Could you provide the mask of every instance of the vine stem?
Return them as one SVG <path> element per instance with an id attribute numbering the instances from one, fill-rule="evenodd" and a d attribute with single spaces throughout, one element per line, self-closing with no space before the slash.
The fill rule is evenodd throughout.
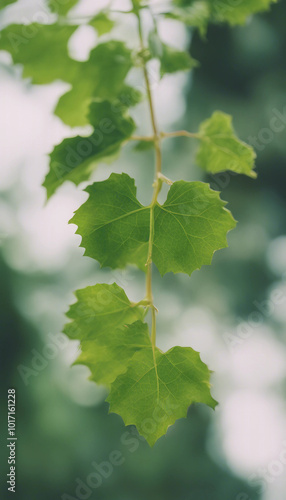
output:
<path id="1" fill-rule="evenodd" d="M 139 141 L 150 142 L 154 141 L 154 137 L 152 136 L 140 136 L 135 135 L 131 136 L 129 140 L 134 141 Z"/>
<path id="2" fill-rule="evenodd" d="M 169 132 L 161 132 L 160 136 L 161 135 L 162 138 L 183 137 L 195 138 L 199 139 L 201 138 L 200 134 L 196 133 L 192 133 L 185 130 L 179 130 L 181 131 Z"/>
<path id="3" fill-rule="evenodd" d="M 184 137 L 200 139 L 202 138 L 200 134 L 198 133 L 193 133 L 186 130 L 178 130 L 180 131 L 168 132 L 160 132 L 159 137 L 162 141 L 162 139 L 178 137 Z M 130 141 L 139 141 L 150 142 L 154 142 L 156 141 L 156 137 L 155 135 L 149 136 L 141 136 L 133 135 L 124 142 L 128 143 Z"/>
<path id="4" fill-rule="evenodd" d="M 156 339 L 156 309 L 153 302 L 152 283 L 152 258 L 154 235 L 154 210 L 162 185 L 162 180 L 160 177 L 162 166 L 161 141 L 161 135 L 158 131 L 156 120 L 150 81 L 145 61 L 143 61 L 143 70 L 150 113 L 156 157 L 155 168 L 155 181 L 153 185 L 153 195 L 150 207 L 150 229 L 149 233 L 148 256 L 146 266 L 147 266 L 146 283 L 146 300 L 150 303 L 152 318 L 151 338 L 154 360 L 156 369 L 155 355 Z M 143 53 L 144 49 L 144 43 L 140 12 L 136 12 L 138 20 L 138 25 L 140 44 L 140 48 Z"/>

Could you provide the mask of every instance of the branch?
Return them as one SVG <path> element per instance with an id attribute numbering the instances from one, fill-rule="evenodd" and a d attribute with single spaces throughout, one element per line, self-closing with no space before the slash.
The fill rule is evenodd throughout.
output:
<path id="1" fill-rule="evenodd" d="M 201 135 L 197 133 L 192 133 L 185 130 L 179 130 L 181 131 L 169 132 L 161 132 L 161 137 L 163 138 L 182 137 L 195 138 L 200 139 L 201 137 Z"/>

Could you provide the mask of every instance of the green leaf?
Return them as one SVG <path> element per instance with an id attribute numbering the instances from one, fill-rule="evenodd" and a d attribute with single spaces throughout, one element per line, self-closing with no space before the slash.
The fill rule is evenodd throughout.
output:
<path id="1" fill-rule="evenodd" d="M 77 185 L 89 178 L 95 167 L 100 162 L 109 161 L 115 157 L 119 152 L 123 142 L 128 139 L 135 129 L 135 125 L 132 119 L 113 106 L 110 102 L 106 101 L 94 102 L 90 105 L 89 121 L 94 128 L 93 133 L 88 137 L 77 136 L 72 138 L 65 139 L 62 143 L 56 146 L 50 156 L 50 169 L 43 184 L 47 191 L 48 199 L 64 181 L 68 180 L 73 182 Z"/>
<path id="2" fill-rule="evenodd" d="M 163 43 L 163 53 L 160 59 L 161 64 L 160 71 L 161 76 L 164 76 L 165 74 L 169 74 L 180 71 L 187 71 L 197 66 L 198 65 L 197 61 L 190 56 L 187 52 L 177 50 Z"/>
<path id="3" fill-rule="evenodd" d="M 152 57 L 157 58 L 160 62 L 160 73 L 162 78 L 165 74 L 169 74 L 180 71 L 185 71 L 189 70 L 194 67 L 198 64 L 186 51 L 180 51 L 166 44 L 162 43 L 156 31 L 152 31 L 149 35 L 149 46 L 150 52 Z"/>
<path id="4" fill-rule="evenodd" d="M 23 77 L 30 77 L 33 84 L 45 84 L 60 80 L 70 83 L 73 87 L 59 99 L 55 112 L 65 123 L 71 126 L 83 126 L 89 123 L 88 118 L 89 107 L 93 99 L 108 99 L 118 108 L 134 106 L 141 100 L 141 94 L 136 90 L 123 83 L 133 64 L 132 53 L 121 41 L 112 41 L 101 44 L 91 51 L 88 61 L 80 62 L 69 58 L 67 43 L 78 26 L 64 26 L 56 24 L 50 25 L 42 25 L 34 23 L 29 25 L 11 25 L 0 32 L 0 50 L 7 50 L 12 56 L 14 63 L 24 65 Z"/>
<path id="5" fill-rule="evenodd" d="M 212 117 L 201 124 L 199 131 L 201 142 L 196 158 L 196 160 L 199 166 L 209 172 L 216 173 L 223 171 L 230 170 L 239 174 L 244 174 L 255 179 L 257 175 L 253 170 L 256 155 L 252 147 L 241 141 L 236 136 L 232 124 L 232 117 L 222 112 L 214 112 Z"/>
<path id="6" fill-rule="evenodd" d="M 100 44 L 91 51 L 88 61 L 80 63 L 77 74 L 72 83 L 74 87 L 61 97 L 54 113 L 58 116 L 67 124 L 71 126 L 82 126 L 88 124 L 88 112 L 90 104 L 93 99 L 105 99 L 115 103 L 118 101 L 131 106 L 137 103 L 140 98 L 140 94 L 136 91 L 125 84 L 124 81 L 133 64 L 131 51 L 127 48 L 123 42 L 117 41 L 111 41 Z"/>
<path id="7" fill-rule="evenodd" d="M 219 192 L 211 190 L 208 184 L 197 182 L 178 181 L 171 186 L 166 201 L 162 206 L 157 204 L 154 214 L 155 220 L 153 260 L 162 276 L 169 271 L 175 273 L 182 272 L 190 275 L 193 271 L 211 263 L 215 251 L 227 247 L 227 233 L 235 227 L 236 223 L 229 211 L 223 207 L 227 204 L 219 198 Z"/>
<path id="8" fill-rule="evenodd" d="M 198 28 L 202 36 L 205 36 L 208 24 L 210 19 L 211 13 L 211 8 L 208 0 L 188 0 L 186 1 L 176 1 L 175 3 L 176 5 L 172 11 L 166 14 L 166 18 L 167 17 L 180 21 L 193 28 Z"/>
<path id="9" fill-rule="evenodd" d="M 109 18 L 108 14 L 106 12 L 102 11 L 101 11 L 89 22 L 89 26 L 90 25 L 96 29 L 98 36 L 100 36 L 109 32 L 114 28 L 115 22 Z"/>
<path id="10" fill-rule="evenodd" d="M 0 9 L 0 10 L 16 2 L 18 0 L 1 0 Z"/>
<path id="11" fill-rule="evenodd" d="M 240 0 L 236 2 L 231 2 L 228 0 L 173 0 L 174 7 L 173 10 L 167 13 L 166 16 L 183 22 L 187 25 L 198 28 L 203 36 L 205 35 L 208 24 L 212 22 L 216 23 L 225 22 L 229 23 L 231 25 L 240 25 L 244 24 L 249 16 L 262 11 L 268 10 L 272 3 L 276 3 L 278 0 Z"/>
<path id="12" fill-rule="evenodd" d="M 162 205 L 157 203 L 154 210 L 154 234 L 153 261 L 162 275 L 168 272 L 183 272 L 189 274 L 203 265 L 211 263 L 214 251 L 227 246 L 226 233 L 235 226 L 235 222 L 230 213 L 224 207 L 225 203 L 219 197 L 219 193 L 210 189 L 209 185 L 199 182 L 177 181 L 170 187 L 166 202 Z M 150 207 L 143 207 L 136 198 L 136 190 L 134 182 L 127 174 L 112 174 L 108 180 L 95 183 L 85 190 L 91 195 L 86 202 L 78 209 L 70 222 L 78 226 L 77 234 L 82 236 L 81 246 L 85 248 L 85 254 L 99 261 L 102 266 L 108 266 L 114 268 L 121 268 L 129 264 L 134 264 L 144 271 L 147 258 L 150 227 Z"/>
<path id="13" fill-rule="evenodd" d="M 149 208 L 143 207 L 136 198 L 136 190 L 134 182 L 127 174 L 111 174 L 108 180 L 95 183 L 85 189 L 90 195 L 88 199 L 76 212 L 70 222 L 78 225 L 77 233 L 83 237 L 81 245 L 86 249 L 84 254 L 99 261 L 102 266 L 108 266 L 112 268 L 124 268 L 128 263 L 137 265 L 140 269 L 145 270 L 149 237 L 150 213 Z"/>
<path id="14" fill-rule="evenodd" d="M 244 24 L 249 16 L 269 9 L 272 3 L 276 3 L 278 0 L 241 0 L 233 5 L 227 0 L 211 0 L 210 4 L 212 8 L 212 19 L 216 22 L 227 22 L 231 25 L 240 25 Z"/>
<path id="15" fill-rule="evenodd" d="M 67 315 L 72 321 L 65 325 L 64 332 L 69 338 L 80 340 L 81 353 L 74 364 L 82 364 L 88 366 L 91 372 L 90 379 L 97 383 L 108 385 L 113 382 L 118 375 L 126 371 L 129 362 L 135 352 L 142 348 L 151 348 L 151 344 L 147 326 L 142 321 L 145 315 L 144 309 L 131 303 L 122 288 L 115 283 L 111 285 L 99 284 L 76 291 L 77 302 L 70 307 Z"/>
<path id="16" fill-rule="evenodd" d="M 149 444 L 153 446 L 159 437 L 165 434 L 169 426 L 174 424 L 177 419 L 186 417 L 188 408 L 193 403 L 204 403 L 214 409 L 217 403 L 212 397 L 210 391 L 210 372 L 205 364 L 201 360 L 199 354 L 190 348 L 175 347 L 164 353 L 157 348 L 153 354 L 151 349 L 143 349 L 134 354 L 126 372 L 118 377 L 112 385 L 110 394 L 107 399 L 110 404 L 110 411 L 120 414 L 124 421 L 125 425 L 136 425 L 139 433 L 145 437 Z"/>
<path id="17" fill-rule="evenodd" d="M 48 0 L 48 4 L 51 11 L 61 16 L 65 16 L 69 11 L 71 9 L 77 4 L 79 0 Z"/>
<path id="18" fill-rule="evenodd" d="M 10 25 L 0 32 L 0 50 L 8 51 L 11 55 L 14 63 L 23 65 L 23 78 L 31 78 L 33 84 L 47 84 L 59 79 L 67 82 L 71 82 L 79 71 L 80 63 L 70 58 L 68 54 L 67 44 L 69 39 L 78 26 L 64 26 L 56 24 L 48 25 L 43 25 L 34 23 L 29 25 Z"/>

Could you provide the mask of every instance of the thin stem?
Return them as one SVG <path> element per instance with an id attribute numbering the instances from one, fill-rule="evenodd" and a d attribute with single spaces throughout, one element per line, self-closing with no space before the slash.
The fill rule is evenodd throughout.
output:
<path id="1" fill-rule="evenodd" d="M 146 266 L 147 266 L 146 285 L 146 299 L 151 303 L 152 321 L 151 340 L 152 344 L 154 360 L 155 363 L 156 330 L 156 311 L 153 303 L 152 282 L 152 259 L 154 235 L 154 209 L 157 202 L 157 199 L 162 186 L 162 181 L 159 177 L 162 168 L 161 141 L 161 136 L 158 132 L 152 95 L 150 82 L 146 64 L 143 60 L 143 70 L 145 83 L 146 87 L 150 113 L 151 122 L 153 131 L 153 136 L 152 140 L 154 140 L 156 156 L 155 171 L 156 176 L 155 179 L 152 201 L 150 207 L 150 226 L 149 233 L 148 256 Z M 137 13 L 140 44 L 141 51 L 144 51 L 144 44 L 142 27 L 140 15 L 140 12 Z"/>
<path id="2" fill-rule="evenodd" d="M 161 137 L 164 138 L 179 137 L 183 136 L 191 138 L 195 138 L 199 139 L 201 138 L 200 134 L 196 133 L 192 133 L 185 130 L 179 130 L 181 131 L 169 132 L 161 132 Z"/>
<path id="3" fill-rule="evenodd" d="M 158 149 L 160 154 L 161 154 L 160 148 L 160 144 L 158 144 L 162 139 L 178 137 L 184 137 L 200 139 L 203 137 L 198 133 L 192 133 L 185 130 L 178 130 L 180 131 L 168 132 L 161 132 L 156 136 L 155 134 L 151 136 L 140 136 L 134 135 L 130 137 L 125 141 L 126 143 L 130 141 L 137 141 L 154 142 L 156 146 L 156 142 L 157 142 L 157 148 L 155 149 Z M 158 169 L 156 169 L 157 173 L 161 172 L 161 159 L 159 155 L 159 153 L 157 157 L 158 165 Z M 153 110 L 153 105 L 152 108 Z M 154 110 L 153 113 L 154 115 Z"/>
<path id="4" fill-rule="evenodd" d="M 152 307 L 151 314 L 152 312 L 152 325 L 151 336 L 151 340 L 153 348 L 153 350 L 156 345 L 156 312 L 155 307 Z"/>
<path id="5" fill-rule="evenodd" d="M 152 142 L 154 141 L 154 137 L 152 136 L 138 136 L 135 135 L 131 136 L 129 140 L 134 141 L 139 141 Z"/>

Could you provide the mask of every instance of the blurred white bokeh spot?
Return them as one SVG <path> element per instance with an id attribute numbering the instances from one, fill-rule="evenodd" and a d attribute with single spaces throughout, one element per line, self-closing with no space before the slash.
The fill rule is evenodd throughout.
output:
<path id="1" fill-rule="evenodd" d="M 211 313 L 202 307 L 196 306 L 198 307 L 192 307 L 183 312 L 181 317 L 177 322 L 176 329 L 169 340 L 168 349 L 174 345 L 179 345 L 193 348 L 195 350 L 200 352 L 202 358 L 206 363 L 210 362 L 213 367 L 214 357 L 214 347 L 216 344 L 216 323 Z"/>
<path id="2" fill-rule="evenodd" d="M 268 386 L 277 383 L 286 376 L 286 351 L 282 344 L 276 340 L 273 331 L 266 328 L 261 327 L 249 338 L 243 340 L 241 345 L 232 353 L 230 361 L 232 375 L 235 383 L 245 387 L 267 389 Z"/>
<path id="3" fill-rule="evenodd" d="M 230 464 L 233 468 L 243 475 L 247 475 L 252 472 L 254 468 L 261 467 L 268 463 L 282 446 L 283 440 L 285 440 L 285 409 L 282 404 L 280 399 L 270 394 L 265 394 L 249 390 L 241 390 L 232 394 L 223 405 L 220 412 L 221 418 L 223 448 Z"/>
<path id="4" fill-rule="evenodd" d="M 102 386 L 97 385 L 89 380 L 87 379 L 90 375 L 90 370 L 86 366 L 78 365 L 70 368 L 70 373 L 66 376 L 57 377 L 58 383 L 63 391 L 76 403 L 82 406 L 92 406 L 97 405 L 106 399 L 107 390 Z"/>

